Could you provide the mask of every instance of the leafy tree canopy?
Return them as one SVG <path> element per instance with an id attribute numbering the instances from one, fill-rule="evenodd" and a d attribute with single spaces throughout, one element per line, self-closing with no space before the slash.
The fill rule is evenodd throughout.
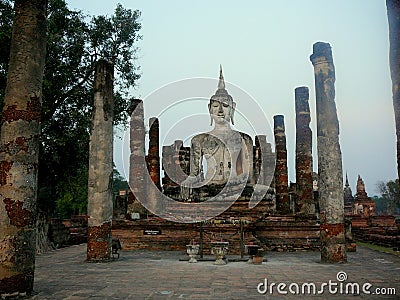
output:
<path id="1" fill-rule="evenodd" d="M 11 1 L 7 0 L 0 0 L 0 110 L 3 106 L 3 101 L 6 83 L 8 66 L 9 60 L 12 30 L 13 12 Z"/>
<path id="2" fill-rule="evenodd" d="M 112 16 L 87 16 L 83 12 L 69 9 L 64 0 L 49 0 L 48 13 L 48 27 L 47 48 L 42 101 L 41 145 L 39 157 L 39 206 L 46 211 L 53 212 L 57 204 L 62 212 L 68 210 L 61 203 L 86 201 L 87 189 L 87 172 L 91 116 L 93 105 L 93 78 L 95 62 L 102 57 L 114 63 L 115 70 L 114 89 L 114 124 L 126 126 L 128 118 L 129 92 L 140 76 L 139 69 L 135 63 L 137 50 L 136 42 L 142 37 L 138 34 L 141 28 L 139 11 L 125 8 L 119 3 Z M 13 17 L 12 2 L 8 0 L 0 0 L 0 106 L 3 101 L 8 64 L 12 22 Z M 84 207 L 78 204 L 70 209 L 81 211 Z"/>
<path id="3" fill-rule="evenodd" d="M 129 186 L 127 181 L 126 181 L 124 177 L 122 177 L 114 165 L 113 176 L 113 193 L 114 195 L 118 195 L 120 190 L 129 190 Z"/>
<path id="4" fill-rule="evenodd" d="M 381 196 L 382 197 L 378 198 L 381 202 L 383 201 L 386 205 L 386 213 L 388 214 L 399 213 L 400 211 L 400 191 L 399 180 L 397 179 L 395 180 L 390 180 L 386 182 L 381 181 L 377 183 L 377 189 Z"/>

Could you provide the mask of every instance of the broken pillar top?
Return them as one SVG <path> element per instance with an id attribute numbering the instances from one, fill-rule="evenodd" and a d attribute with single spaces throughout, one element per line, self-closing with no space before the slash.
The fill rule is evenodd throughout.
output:
<path id="1" fill-rule="evenodd" d="M 284 119 L 284 115 L 275 115 L 274 118 L 274 129 L 280 129 L 284 131 L 285 130 Z"/>
<path id="2" fill-rule="evenodd" d="M 308 101 L 309 95 L 309 88 L 305 86 L 302 86 L 300 87 L 295 88 L 295 94 L 296 98 L 299 97 L 303 98 L 307 98 Z"/>
<path id="3" fill-rule="evenodd" d="M 152 124 L 154 122 L 158 122 L 158 118 L 156 117 L 150 117 L 149 119 L 149 123 Z"/>
<path id="4" fill-rule="evenodd" d="M 315 65 L 316 64 L 324 62 L 329 62 L 333 63 L 333 59 L 331 47 L 329 43 L 321 42 L 315 42 L 313 46 L 313 53 L 310 57 L 311 62 Z"/>
<path id="5" fill-rule="evenodd" d="M 260 146 L 260 144 L 266 144 L 267 142 L 266 135 L 256 135 L 255 138 L 255 142 L 256 146 Z"/>
<path id="6" fill-rule="evenodd" d="M 142 103 L 143 101 L 140 99 L 131 99 L 131 101 L 129 109 L 129 115 L 130 115 L 134 112 L 138 105 Z"/>
<path id="7" fill-rule="evenodd" d="M 174 142 L 174 146 L 173 144 L 175 151 L 176 151 L 182 148 L 183 146 L 183 141 L 181 140 L 175 140 Z"/>
<path id="8" fill-rule="evenodd" d="M 150 131 L 154 130 L 158 130 L 159 126 L 159 119 L 156 117 L 152 117 L 150 118 L 149 119 L 149 125 Z"/>
<path id="9" fill-rule="evenodd" d="M 301 114 L 310 113 L 309 100 L 309 91 L 308 87 L 302 86 L 304 87 L 299 87 L 295 89 L 295 106 L 296 114 Z"/>

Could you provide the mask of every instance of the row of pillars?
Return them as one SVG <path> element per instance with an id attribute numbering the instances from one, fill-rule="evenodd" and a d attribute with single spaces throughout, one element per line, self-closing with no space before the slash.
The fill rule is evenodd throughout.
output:
<path id="1" fill-rule="evenodd" d="M 318 164 L 321 229 L 321 261 L 326 262 L 346 262 L 346 254 L 344 234 L 344 217 L 342 171 L 342 162 L 339 141 L 339 126 L 334 98 L 335 69 L 330 45 L 326 43 L 316 43 L 313 47 L 313 53 L 310 58 L 314 67 L 317 115 Z M 312 133 L 310 127 L 309 91 L 307 87 L 297 87 L 295 91 L 296 131 L 296 204 L 295 211 L 301 215 L 310 216 L 315 215 L 315 207 L 313 198 L 312 159 Z M 288 189 L 288 174 L 286 141 L 284 119 L 283 115 L 276 115 L 274 119 L 274 128 L 276 163 L 275 170 L 276 211 L 281 214 L 291 214 Z M 150 119 L 148 167 L 150 176 L 153 182 L 160 188 L 159 143 L 158 145 L 159 126 L 157 118 Z M 141 107 L 137 111 L 131 122 L 131 138 L 134 143 L 132 144 L 131 171 L 137 173 L 134 156 L 139 155 L 143 157 L 145 149 L 144 139 L 143 104 L 140 100 L 136 100 Z M 256 145 L 265 142 L 260 135 L 256 140 Z"/>
<path id="2" fill-rule="evenodd" d="M 321 260 L 325 262 L 346 262 L 346 255 L 344 241 L 343 190 L 341 153 L 338 139 L 339 128 L 334 97 L 335 74 L 330 44 L 315 43 L 311 58 L 314 68 L 317 111 L 318 163 L 321 222 Z M 88 212 L 90 216 L 89 223 L 89 235 L 87 255 L 88 260 L 108 260 L 110 256 L 111 234 L 112 200 L 110 189 L 112 177 L 112 140 L 109 147 L 98 149 L 98 154 L 91 154 L 89 188 Z M 10 226 L 15 232 L 7 237 L 2 237 L 2 245 L 8 245 L 9 251 L 17 256 L 11 255 L 2 258 L 0 267 L 2 271 L 0 275 L 0 294 L 18 292 L 31 292 L 33 287 L 33 278 L 35 254 L 33 250 L 33 236 L 25 233 L 32 230 L 32 222 L 14 220 L 5 214 L 5 204 L 1 204 L 0 225 L 4 228 Z M 311 134 L 308 129 L 309 111 L 305 110 L 303 98 L 308 98 L 308 92 L 303 88 L 296 91 L 296 122 L 298 130 L 296 134 L 296 180 L 301 191 L 297 208 L 302 212 L 309 213 L 309 171 L 311 163 L 310 141 Z M 399 52 L 398 34 L 400 26 L 400 5 L 398 0 L 386 0 L 389 23 L 390 55 L 391 76 L 393 83 L 393 100 L 395 109 L 397 136 L 398 167 L 400 172 L 400 119 L 399 67 L 398 62 Z M 102 145 L 107 144 L 95 136 L 109 133 L 112 128 L 112 116 L 110 107 L 113 103 L 112 93 L 105 91 L 104 97 L 99 94 L 95 98 L 96 107 L 91 138 L 91 152 L 96 150 L 94 145 L 97 140 Z M 106 62 L 99 62 L 96 71 L 96 80 L 101 84 L 95 84 L 95 94 L 112 82 L 113 72 Z M 34 189 L 31 197 L 26 197 L 26 207 L 35 207 Z M 277 133 L 283 144 L 282 129 L 283 122 L 277 119 Z M 279 206 L 287 211 L 288 199 L 281 196 Z M 92 179 L 102 172 L 108 176 L 108 180 L 99 177 L 99 181 Z M 4 179 L 0 186 L 3 191 L 11 183 Z M 97 132 L 93 127 L 101 128 L 102 118 L 107 129 L 101 129 Z M 109 75 L 103 76 L 102 68 L 109 69 Z M 95 164 L 104 158 L 104 165 L 97 167 Z M 19 242 L 12 245 L 11 240 L 15 235 Z M 2 170 L 6 175 L 9 171 L 4 165 Z M 286 176 L 283 169 L 280 175 L 283 180 Z M 108 182 L 108 188 L 101 192 Z M 10 69 L 15 65 L 10 62 Z M 9 277 L 10 272 L 15 275 Z"/>
<path id="3" fill-rule="evenodd" d="M 314 68 L 317 116 L 318 177 L 318 184 L 321 228 L 320 234 L 321 240 L 321 262 L 343 262 L 347 261 L 345 243 L 343 188 L 342 160 L 339 142 L 339 125 L 335 102 L 335 70 L 331 48 L 328 43 L 317 42 L 313 46 L 313 53 L 310 58 Z M 307 87 L 300 87 L 295 89 L 296 127 L 296 211 L 305 215 L 310 215 L 315 213 L 313 198 L 312 161 L 312 133 L 310 127 L 309 91 Z M 281 114 L 274 117 L 274 131 L 276 151 L 276 159 L 275 182 L 277 211 L 283 214 L 290 213 L 288 186 L 287 155 L 284 118 Z"/>
<path id="4" fill-rule="evenodd" d="M 310 58 L 314 67 L 317 115 L 318 162 L 321 229 L 321 260 L 327 262 L 347 261 L 344 236 L 344 214 L 341 152 L 339 142 L 339 126 L 334 98 L 335 69 L 330 45 L 326 43 L 316 43 L 313 47 L 313 53 Z M 105 155 L 112 152 L 112 67 L 105 62 L 97 64 L 95 85 L 95 108 L 90 146 L 89 181 L 89 193 L 88 212 L 90 216 L 87 256 L 88 261 L 102 261 L 110 258 L 112 208 L 112 197 L 111 190 L 107 189 L 112 179 L 112 155 Z M 297 191 L 296 211 L 306 215 L 314 214 L 312 171 L 312 135 L 310 127 L 309 91 L 307 87 L 300 87 L 295 90 L 296 124 L 296 169 Z M 275 183 L 277 212 L 285 214 L 290 212 L 288 185 L 287 156 L 284 117 L 280 115 L 274 117 L 274 131 L 276 151 Z M 131 165 L 130 172 L 139 172 L 143 165 L 139 162 L 145 155 L 143 114 L 143 103 L 139 100 L 134 100 L 131 107 L 137 111 L 131 117 Z M 153 182 L 160 188 L 159 144 L 159 126 L 157 118 L 151 118 L 150 123 L 150 133 L 149 153 L 147 160 L 150 176 Z M 133 194 L 141 192 L 133 190 Z"/>
<path id="5" fill-rule="evenodd" d="M 335 69 L 330 45 L 326 43 L 316 43 L 313 47 L 313 53 L 310 58 L 314 66 L 317 114 L 318 161 L 321 230 L 321 240 L 322 244 L 321 257 L 322 262 L 341 262 L 346 261 L 346 253 L 344 235 L 344 217 L 342 171 L 342 162 L 339 141 L 339 126 L 334 98 Z M 311 120 L 309 102 L 309 91 L 307 87 L 297 87 L 295 91 L 296 131 L 296 204 L 295 211 L 301 215 L 310 216 L 315 215 L 315 208 L 313 196 L 312 159 L 312 133 L 309 125 Z M 283 115 L 276 115 L 274 119 L 274 128 L 276 163 L 275 170 L 276 211 L 281 214 L 291 214 L 288 189 L 287 152 L 284 119 Z M 151 118 L 150 123 L 150 131 L 149 154 L 147 158 L 150 176 L 155 184 L 160 188 L 158 131 L 159 126 L 157 118 Z M 134 127 L 143 126 L 143 114 L 136 121 Z M 266 136 L 256 136 L 256 144 L 267 143 L 262 139 Z M 144 138 L 142 138 L 141 151 L 144 156 Z M 178 166 L 178 162 L 172 165 Z"/>
<path id="6" fill-rule="evenodd" d="M 341 154 L 338 137 L 339 133 L 339 127 L 334 99 L 335 72 L 330 44 L 316 43 L 313 47 L 311 58 L 314 68 L 317 111 L 318 163 L 321 225 L 321 261 L 326 262 L 346 262 L 346 252 L 344 236 L 344 221 L 342 167 Z M 88 191 L 88 209 L 89 221 L 87 255 L 87 261 L 108 261 L 111 256 L 111 228 L 113 205 L 112 193 L 113 163 L 113 65 L 107 61 L 101 60 L 96 64 L 94 91 L 94 109 L 90 142 L 89 174 Z M 312 184 L 311 175 L 311 132 L 309 128 L 310 116 L 308 102 L 308 91 L 305 87 L 296 89 L 296 122 L 297 126 L 296 143 L 296 164 L 298 184 L 302 191 L 299 197 L 298 209 L 306 213 L 310 213 Z M 286 191 L 287 181 L 286 138 L 284 132 L 283 116 L 276 116 L 274 127 L 277 161 L 276 165 L 277 173 L 276 189 L 278 210 L 287 211 L 289 203 Z M 131 172 L 135 171 L 135 163 L 145 156 L 144 142 L 143 105 L 141 101 L 133 101 L 132 106 L 137 106 L 139 113 L 132 115 L 131 126 Z M 150 174 L 153 181 L 160 187 L 159 166 L 155 163 L 158 159 L 158 123 L 155 118 L 152 123 L 150 135 L 150 146 L 151 152 L 147 159 L 150 164 Z M 33 271 L 23 280 L 27 290 L 31 290 L 33 279 Z M 2 278 L 0 287 L 3 287 L 9 278 Z"/>
<path id="7" fill-rule="evenodd" d="M 318 151 L 319 173 L 319 185 L 321 213 L 321 239 L 322 243 L 321 254 L 322 261 L 337 262 L 346 260 L 343 219 L 343 198 L 341 156 L 338 138 L 339 130 L 334 99 L 334 87 L 335 75 L 330 44 L 318 43 L 314 45 L 314 52 L 311 57 L 314 67 L 317 104 Z M 106 61 L 102 60 L 97 63 L 95 75 L 94 94 L 94 109 L 90 142 L 88 197 L 88 209 L 89 221 L 87 255 L 87 261 L 109 261 L 111 254 L 111 228 L 113 204 L 112 196 L 113 162 L 113 65 Z M 296 122 L 297 126 L 296 143 L 296 164 L 298 183 L 302 191 L 299 196 L 298 208 L 306 213 L 311 213 L 312 197 L 311 132 L 309 128 L 310 119 L 307 88 L 297 88 L 296 93 Z M 276 181 L 277 207 L 279 211 L 289 212 L 289 201 L 287 191 L 287 178 L 286 137 L 285 138 L 283 116 L 275 116 L 274 129 L 277 159 L 276 164 Z M 138 161 L 145 156 L 143 114 L 143 103 L 139 100 L 131 104 L 139 112 L 132 115 L 131 126 L 131 172 L 135 172 L 135 167 L 143 167 Z M 152 119 L 150 129 L 150 152 L 147 158 L 151 179 L 160 187 L 158 140 L 158 119 Z"/>
<path id="8" fill-rule="evenodd" d="M 296 181 L 296 195 L 295 212 L 302 215 L 310 216 L 315 214 L 315 207 L 313 198 L 313 181 L 312 174 L 313 170 L 312 161 L 312 132 L 309 126 L 311 120 L 310 116 L 309 97 L 309 91 L 307 87 L 297 87 L 295 91 L 296 130 L 296 155 L 295 159 Z M 276 204 L 276 209 L 279 214 L 290 214 L 292 211 L 290 207 L 288 183 L 287 151 L 284 119 L 284 115 L 276 115 L 274 118 L 274 131 L 276 159 L 275 176 Z"/>

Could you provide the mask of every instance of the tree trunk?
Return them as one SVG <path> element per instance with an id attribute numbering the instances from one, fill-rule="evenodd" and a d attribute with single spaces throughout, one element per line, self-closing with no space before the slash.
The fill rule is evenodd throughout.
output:
<path id="1" fill-rule="evenodd" d="M 42 82 L 45 60 L 46 38 L 46 0 L 16 0 L 14 5 L 15 15 L 11 45 L 8 75 L 1 121 L 0 160 L 0 294 L 31 294 L 33 287 L 35 258 L 37 179 L 41 105 Z"/>
<path id="2" fill-rule="evenodd" d="M 393 103 L 394 109 L 396 129 L 397 143 L 397 158 L 398 178 L 400 178 L 400 0 L 386 0 L 389 28 L 390 52 L 390 65 L 392 84 Z"/>
<path id="3" fill-rule="evenodd" d="M 37 214 L 37 220 L 36 224 L 37 229 L 36 240 L 36 254 L 40 254 L 48 252 L 56 248 L 54 247 L 49 239 L 49 229 L 50 225 L 47 219 L 47 215 L 40 211 Z"/>

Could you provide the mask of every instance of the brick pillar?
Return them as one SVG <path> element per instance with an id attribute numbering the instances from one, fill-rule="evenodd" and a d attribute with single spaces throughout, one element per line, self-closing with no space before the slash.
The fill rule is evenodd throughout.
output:
<path id="1" fill-rule="evenodd" d="M 174 174 L 173 180 L 179 185 L 184 179 L 186 177 L 181 167 L 182 161 L 182 154 L 183 141 L 181 140 L 175 140 L 173 146 L 173 157 L 172 161 L 173 167 L 172 165 L 173 171 L 173 176 Z"/>
<path id="2" fill-rule="evenodd" d="M 279 214 L 289 214 L 290 210 L 288 188 L 288 180 L 287 157 L 286 138 L 285 134 L 284 115 L 275 115 L 274 118 L 274 125 L 275 147 L 276 158 L 275 175 L 276 204 L 276 209 Z"/>
<path id="3" fill-rule="evenodd" d="M 255 145 L 253 148 L 253 170 L 255 179 L 258 184 L 263 184 L 262 167 L 262 155 L 261 150 L 262 136 L 257 135 L 256 137 L 255 135 Z"/>
<path id="4" fill-rule="evenodd" d="M 317 118 L 317 126 L 319 189 L 320 205 L 321 233 L 321 262 L 338 263 L 346 262 L 347 258 L 345 242 L 343 187 L 342 161 L 339 140 L 339 125 L 334 97 L 335 97 L 335 71 L 331 48 L 328 43 L 317 42 L 313 46 L 313 53 L 310 58 L 314 67 L 315 83 Z"/>
<path id="5" fill-rule="evenodd" d="M 296 157 L 295 161 L 296 167 L 296 212 L 306 215 L 311 215 L 315 214 L 315 210 L 313 197 L 312 162 L 312 132 L 309 126 L 311 118 L 310 119 L 309 96 L 309 91 L 307 87 L 299 87 L 295 89 L 295 100 L 296 122 Z"/>
<path id="6" fill-rule="evenodd" d="M 130 158 L 129 181 L 135 204 L 137 202 L 136 198 L 139 198 L 141 203 L 146 202 L 146 208 L 153 212 L 155 208 L 151 206 L 153 204 L 143 197 L 148 193 L 142 190 L 148 188 L 147 179 L 148 181 L 147 170 L 143 170 L 145 155 L 145 137 L 144 114 L 143 101 L 139 99 L 132 99 L 131 104 L 130 138 L 130 149 L 131 153 Z M 142 182 L 139 184 L 133 184 L 133 180 L 138 180 Z"/>
<path id="7" fill-rule="evenodd" d="M 113 172 L 113 108 L 114 104 L 113 95 L 113 75 L 114 71 L 112 63 L 100 59 L 96 64 L 94 88 L 94 108 L 92 120 L 92 128 L 90 138 L 89 163 L 88 186 L 88 230 L 87 261 L 109 261 L 111 253 L 111 226 L 113 210 L 112 188 Z"/>
<path id="8" fill-rule="evenodd" d="M 395 118 L 396 134 L 397 138 L 397 162 L 398 178 L 400 178 L 400 63 L 399 65 L 400 57 L 400 41 L 399 37 L 400 33 L 400 1 L 396 0 L 386 0 L 387 11 L 389 27 L 390 55 L 390 66 L 392 85 L 392 90 L 393 102 Z"/>
<path id="9" fill-rule="evenodd" d="M 162 149 L 162 169 L 164 172 L 164 176 L 162 180 L 163 190 L 165 191 L 168 187 L 172 185 L 172 181 L 173 182 L 171 178 L 172 174 L 171 168 L 172 162 L 172 146 L 163 146 Z"/>
<path id="10" fill-rule="evenodd" d="M 160 166 L 159 143 L 159 120 L 154 117 L 149 119 L 149 145 L 147 161 L 148 161 L 148 168 L 150 176 L 153 182 L 159 190 L 161 190 L 160 179 Z"/>
<path id="11" fill-rule="evenodd" d="M 274 174 L 275 163 L 275 159 L 274 154 L 272 151 L 271 144 L 267 142 L 266 135 L 257 135 L 255 138 L 255 148 L 258 158 L 255 157 L 256 162 L 258 170 L 254 170 L 257 172 L 256 177 L 259 176 L 259 179 L 257 179 L 257 183 L 264 185 L 270 185 Z"/>

